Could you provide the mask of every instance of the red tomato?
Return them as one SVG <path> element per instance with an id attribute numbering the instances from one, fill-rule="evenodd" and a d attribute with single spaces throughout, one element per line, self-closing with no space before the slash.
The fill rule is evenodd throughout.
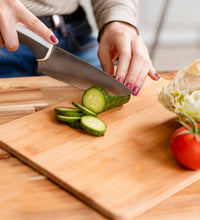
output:
<path id="1" fill-rule="evenodd" d="M 183 166 L 190 169 L 195 170 L 200 169 L 200 141 L 199 141 L 197 141 L 197 140 L 193 133 L 179 134 L 184 131 L 188 131 L 189 130 L 185 127 L 181 127 L 174 132 L 171 139 L 171 148 L 174 155 L 177 161 Z M 200 126 L 200 124 L 197 124 L 198 129 Z M 199 138 L 199 140 L 200 140 L 200 134 L 198 134 Z"/>

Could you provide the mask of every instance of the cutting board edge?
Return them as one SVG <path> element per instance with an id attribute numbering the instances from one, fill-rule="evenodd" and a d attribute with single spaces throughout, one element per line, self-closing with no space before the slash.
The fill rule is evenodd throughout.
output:
<path id="1" fill-rule="evenodd" d="M 127 215 L 122 213 L 111 212 L 107 209 L 103 207 L 98 203 L 96 202 L 91 198 L 82 193 L 63 181 L 52 173 L 46 170 L 37 164 L 33 161 L 27 158 L 22 154 L 14 150 L 7 144 L 4 141 L 0 140 L 0 147 L 4 150 L 11 154 L 21 161 L 35 170 L 46 177 L 58 186 L 69 193 L 74 196 L 79 200 L 83 202 L 90 207 L 102 215 L 102 216 L 107 217 L 110 219 L 119 220 L 126 220 L 134 218 L 139 216 L 162 202 L 195 182 L 200 179 L 200 172 L 197 172 L 197 175 L 192 176 L 188 179 L 175 186 L 175 187 L 172 193 L 170 188 L 170 190 L 169 191 L 165 191 L 165 193 L 160 195 L 160 199 L 158 201 L 158 197 L 149 203 L 145 203 L 145 209 L 144 206 L 141 208 L 135 209 L 132 211 L 126 212 L 129 214 Z"/>
<path id="2" fill-rule="evenodd" d="M 160 198 L 159 201 L 157 196 L 154 200 L 149 201 L 151 202 L 146 203 L 145 207 L 144 209 L 144 205 L 141 209 L 141 207 L 136 210 L 132 211 L 134 212 L 128 211 L 129 215 L 122 217 L 124 218 L 116 219 L 119 220 L 131 220 L 134 218 L 138 217 L 161 203 L 162 202 L 166 200 L 172 196 L 186 188 L 194 183 L 199 180 L 200 180 L 200 171 L 195 171 L 198 173 L 185 181 L 178 184 L 174 187 L 174 191 L 172 193 L 170 189 L 163 194 L 160 194 Z"/>

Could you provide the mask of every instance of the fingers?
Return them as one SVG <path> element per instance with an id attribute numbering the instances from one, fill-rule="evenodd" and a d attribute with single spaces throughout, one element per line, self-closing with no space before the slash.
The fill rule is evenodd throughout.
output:
<path id="1" fill-rule="evenodd" d="M 142 87 L 147 76 L 148 74 L 153 80 L 157 80 L 160 78 L 158 74 L 156 73 L 149 60 L 145 59 L 139 55 L 136 55 L 135 57 L 134 55 L 129 65 L 129 69 L 127 74 L 126 76 L 125 83 L 124 83 L 128 88 L 132 90 L 133 95 L 137 96 L 139 93 Z"/>
<path id="2" fill-rule="evenodd" d="M 1 35 L 0 40 L 0 46 L 5 45 L 8 50 L 12 51 L 16 50 L 19 46 L 18 36 L 17 34 L 16 27 L 16 23 L 21 23 L 34 32 L 39 35 L 47 41 L 52 44 L 57 44 L 58 42 L 57 38 L 55 36 L 50 29 L 49 29 L 35 16 L 27 9 L 25 7 L 20 1 L 16 0 L 8 0 L 6 1 L 0 1 L 0 31 Z"/>
<path id="3" fill-rule="evenodd" d="M 124 84 L 130 89 L 132 90 L 135 84 L 137 83 L 138 75 L 140 72 L 142 68 L 143 64 L 144 63 L 142 58 L 138 56 L 136 56 L 132 58 L 130 63 L 129 65 L 129 69 L 128 69 L 126 77 L 125 82 Z"/>
<path id="4" fill-rule="evenodd" d="M 1 35 L 1 32 L 0 35 L 0 47 L 3 47 L 4 45 L 3 39 Z"/>
<path id="5" fill-rule="evenodd" d="M 17 49 L 19 45 L 18 38 L 16 31 L 14 19 L 12 16 L 12 14 L 7 10 L 5 9 L 0 11 L 0 21 L 1 39 L 1 43 L 4 43 L 7 49 L 11 51 L 13 51 Z"/>
<path id="6" fill-rule="evenodd" d="M 160 75 L 156 72 L 153 66 L 152 66 L 148 74 L 149 75 L 151 79 L 155 80 L 159 80 L 160 79 Z"/>
<path id="7" fill-rule="evenodd" d="M 122 83 L 124 83 L 126 76 L 126 75 L 128 71 L 129 65 L 131 58 L 131 48 L 129 43 L 121 44 L 123 43 L 119 41 L 116 46 L 118 49 L 119 58 L 118 59 L 118 63 L 116 71 L 116 79 Z M 124 46 L 122 48 L 120 45 L 122 45 Z"/>
<path id="8" fill-rule="evenodd" d="M 100 44 L 98 51 L 98 55 L 103 71 L 104 71 L 112 76 L 114 75 L 114 66 L 112 60 L 112 53 L 109 53 L 110 50 L 108 48 L 106 44 Z"/>
<path id="9" fill-rule="evenodd" d="M 132 89 L 132 94 L 136 96 L 138 95 L 142 87 L 147 76 L 148 74 L 152 80 L 157 80 L 160 78 L 158 74 L 156 72 L 149 57 L 147 48 L 145 46 L 139 37 L 138 38 L 138 39 L 131 43 L 131 56 L 132 56 L 129 63 L 125 62 L 124 61 L 119 64 L 125 68 L 125 66 L 128 66 L 128 69 L 125 75 L 124 85 L 125 84 L 131 91 Z M 119 56 L 120 58 L 120 53 Z"/>
<path id="10" fill-rule="evenodd" d="M 149 63 L 145 61 L 142 66 L 139 72 L 138 73 L 137 77 L 134 83 L 133 90 L 132 88 L 133 95 L 137 96 L 143 85 L 146 78 L 147 74 L 149 71 L 150 65 Z"/>
<path id="11" fill-rule="evenodd" d="M 132 90 L 133 95 L 138 95 L 148 74 L 151 79 L 156 80 L 160 78 L 156 72 L 151 62 L 147 48 L 141 38 L 138 34 L 135 28 L 132 27 L 132 26 L 122 22 L 110 22 L 106 27 L 101 37 L 100 43 L 99 56 L 102 66 L 105 72 L 113 74 L 113 67 L 112 63 L 113 51 L 116 51 L 115 56 L 118 55 L 118 63 L 116 71 L 116 79 L 127 86 L 128 88 Z"/>
<path id="12" fill-rule="evenodd" d="M 20 3 L 18 4 L 21 4 L 21 7 L 18 7 L 17 15 L 18 21 L 22 23 L 28 28 L 34 32 L 39 35 L 47 41 L 52 44 L 57 44 L 58 42 L 58 40 L 51 30 L 45 26 L 43 22 L 42 22 L 34 15 L 28 10 Z"/>
<path id="13" fill-rule="evenodd" d="M 137 96 L 139 93 L 143 85 L 147 75 L 149 75 L 153 80 L 157 80 L 159 79 L 159 75 L 156 73 L 151 61 L 148 55 L 148 52 L 146 48 L 142 43 L 141 45 L 141 39 L 137 39 L 139 40 L 135 43 L 132 43 L 132 49 L 133 53 L 132 58 L 130 62 L 128 71 L 126 77 L 125 81 L 125 85 L 130 89 L 132 90 L 133 95 Z"/>

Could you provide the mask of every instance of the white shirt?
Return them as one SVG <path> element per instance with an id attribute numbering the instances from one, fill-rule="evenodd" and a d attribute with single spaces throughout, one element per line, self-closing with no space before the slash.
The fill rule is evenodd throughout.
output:
<path id="1" fill-rule="evenodd" d="M 101 29 L 103 25 L 109 22 L 114 21 L 122 21 L 130 24 L 136 27 L 137 27 L 137 20 L 138 14 L 137 12 L 138 0 L 91 0 L 92 6 L 93 6 L 94 14 L 99 30 Z M 28 9 L 34 14 L 37 16 L 43 16 L 57 14 L 69 14 L 75 11 L 77 8 L 79 4 L 79 0 L 24 0 L 20 0 L 25 6 Z"/>

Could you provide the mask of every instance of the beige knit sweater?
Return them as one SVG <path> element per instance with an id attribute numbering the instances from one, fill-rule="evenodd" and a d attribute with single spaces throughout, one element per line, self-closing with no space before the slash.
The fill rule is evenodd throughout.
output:
<path id="1" fill-rule="evenodd" d="M 137 10 L 138 0 L 91 0 L 92 6 L 93 6 L 94 14 L 99 29 L 101 29 L 103 25 L 111 21 L 123 21 L 137 27 L 137 14 L 138 16 Z M 25 6 L 27 8 L 34 14 L 37 16 L 43 16 L 57 14 L 67 14 L 71 13 L 76 10 L 79 4 L 79 0 L 20 0 Z"/>

